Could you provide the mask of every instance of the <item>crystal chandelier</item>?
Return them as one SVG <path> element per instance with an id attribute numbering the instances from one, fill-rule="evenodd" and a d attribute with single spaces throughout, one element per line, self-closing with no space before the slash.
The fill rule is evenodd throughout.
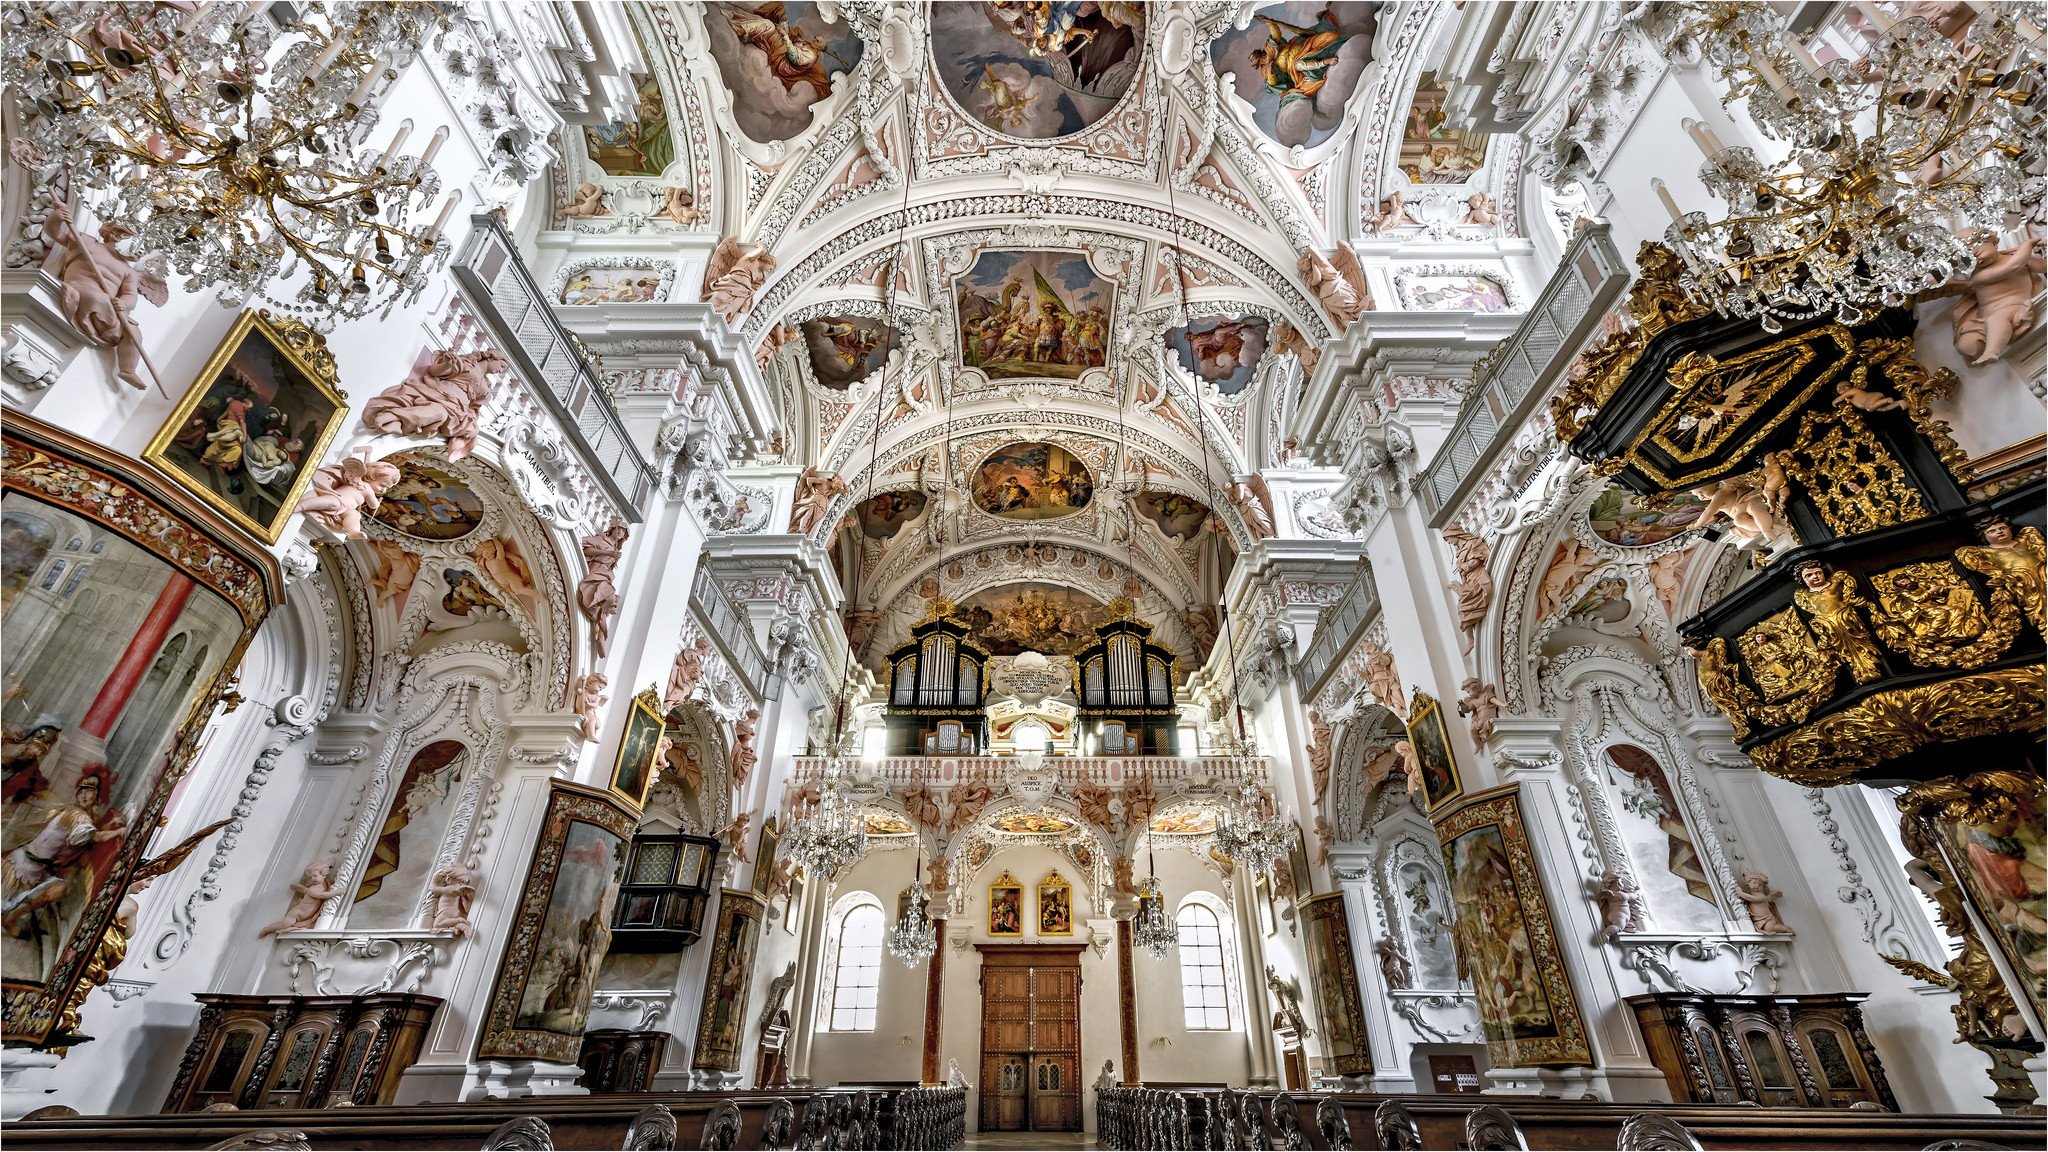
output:
<path id="1" fill-rule="evenodd" d="M 913 968 L 930 958 L 937 949 L 935 926 L 928 913 L 930 899 L 921 879 L 921 844 L 912 886 L 905 889 L 899 896 L 899 916 L 886 941 L 888 951 Z"/>
<path id="2" fill-rule="evenodd" d="M 1133 939 L 1137 946 L 1145 949 L 1156 959 L 1163 959 L 1177 943 L 1177 928 L 1167 915 L 1163 896 L 1152 857 L 1151 836 L 1147 833 L 1148 875 L 1141 885 L 1138 895 L 1138 907 L 1134 918 Z"/>
<path id="3" fill-rule="evenodd" d="M 868 847 L 868 835 L 865 820 L 854 804 L 841 766 L 835 761 L 827 770 L 818 801 L 807 811 L 796 814 L 784 848 L 792 860 L 828 884 L 843 870 L 864 857 Z"/>
<path id="4" fill-rule="evenodd" d="M 1725 146 L 1712 131 L 1687 121 L 1687 131 L 1708 157 L 1699 178 L 1729 209 L 1724 219 L 1680 210 L 1661 180 L 1651 181 L 1673 222 L 1665 238 L 1686 264 L 1679 283 L 1695 301 L 1729 316 L 1758 319 L 1765 330 L 1830 313 L 1845 324 L 1859 323 L 1875 307 L 1896 307 L 1973 269 L 1973 233 L 2005 227 L 2008 212 L 2017 210 L 2026 168 L 2038 161 L 2042 102 L 2037 92 L 2040 3 L 1987 4 L 1966 24 L 1941 30 L 1920 16 L 1893 19 L 1868 2 L 1855 5 L 1864 22 L 1864 49 L 1857 57 L 1818 58 L 1785 24 L 1779 7 L 1756 0 L 1683 4 L 1670 50 L 1674 58 L 1698 50 L 1729 85 L 1723 104 L 1741 102 L 1764 135 L 1790 144 L 1789 158 L 1768 164 L 1746 146 Z"/>
<path id="5" fill-rule="evenodd" d="M 1214 836 L 1216 848 L 1255 875 L 1265 873 L 1287 852 L 1288 823 L 1252 773 L 1246 772 L 1241 778 L 1235 793 L 1228 795 L 1218 808 Z"/>
<path id="6" fill-rule="evenodd" d="M 372 97 L 445 31 L 453 5 L 399 0 L 282 4 L 209 0 L 194 6 L 151 2 L 10 4 L 0 16 L 6 43 L 0 79 L 15 95 L 24 131 L 9 145 L 14 156 L 68 196 L 94 189 L 98 216 L 131 224 L 146 270 L 160 276 L 175 271 L 233 308 L 258 295 L 277 309 L 295 314 L 316 330 L 416 299 L 450 249 L 442 230 L 462 194 L 451 192 L 431 225 L 415 224 L 440 192 L 432 162 L 449 131 L 438 129 L 418 155 L 402 155 L 412 124 L 403 120 L 381 148 L 366 140 L 378 117 Z M 293 22 L 280 29 L 269 13 L 290 10 Z"/>

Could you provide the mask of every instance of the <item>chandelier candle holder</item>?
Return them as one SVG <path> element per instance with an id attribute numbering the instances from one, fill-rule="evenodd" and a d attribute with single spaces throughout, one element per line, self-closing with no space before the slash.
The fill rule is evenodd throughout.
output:
<path id="1" fill-rule="evenodd" d="M 1214 839 L 1217 849 L 1255 875 L 1266 873 L 1287 851 L 1289 823 L 1280 813 L 1278 806 L 1262 787 L 1254 774 L 1247 772 L 1240 779 L 1236 789 L 1218 806 Z"/>
<path id="2" fill-rule="evenodd" d="M 930 897 L 922 881 L 922 854 L 920 846 L 913 884 L 901 893 L 899 915 L 886 941 L 888 951 L 912 968 L 930 959 L 937 947 L 935 927 L 929 915 Z"/>
<path id="3" fill-rule="evenodd" d="M 1824 45 L 1819 56 L 1788 29 L 1776 6 L 1756 0 L 1684 4 L 1670 50 L 1675 58 L 1696 51 L 1717 68 L 1729 88 L 1722 102 L 1732 108 L 1739 100 L 1763 135 L 1791 145 L 1785 161 L 1765 164 L 1750 147 L 1726 146 L 1711 130 L 1687 120 L 1686 130 L 1707 157 L 1699 178 L 1729 209 L 1722 218 L 1681 210 L 1661 180 L 1651 181 L 1672 222 L 1665 237 L 1686 265 L 1679 284 L 1695 302 L 1732 317 L 1757 319 L 1765 331 L 1828 314 L 1853 326 L 1881 307 L 1897 307 L 1974 269 L 1974 235 L 2008 227 L 2008 215 L 2018 211 L 2027 169 L 2041 159 L 2040 3 L 1982 5 L 1972 20 L 1945 33 L 1920 16 L 1893 18 L 1871 3 L 1857 3 L 1863 52 L 1851 59 Z"/>
<path id="4" fill-rule="evenodd" d="M 1147 834 L 1148 874 L 1138 892 L 1138 905 L 1133 924 L 1133 941 L 1137 946 L 1145 949 L 1156 959 L 1163 959 L 1177 943 L 1178 934 L 1177 927 L 1166 913 L 1164 897 L 1156 873 L 1151 837 Z"/>
<path id="5" fill-rule="evenodd" d="M 450 250 L 443 230 L 462 193 L 450 192 L 430 224 L 420 222 L 441 191 L 433 160 L 450 133 L 444 126 L 408 155 L 413 122 L 401 121 L 380 144 L 368 139 L 379 120 L 373 97 L 446 30 L 454 4 L 383 0 L 295 4 L 289 27 L 274 24 L 272 3 L 211 0 L 184 9 L 154 2 L 12 4 L 1 15 L 0 77 L 17 101 L 23 131 L 9 146 L 16 160 L 39 171 L 61 197 L 89 196 L 97 216 L 128 222 L 151 273 L 187 276 L 194 288 L 213 288 L 221 305 L 238 308 L 254 296 L 318 329 L 416 300 Z"/>
<path id="6" fill-rule="evenodd" d="M 790 832 L 784 842 L 784 849 L 791 859 L 828 884 L 832 883 L 841 871 L 851 866 L 867 853 L 869 839 L 865 821 L 853 801 L 843 767 L 834 762 L 821 784 L 820 799 L 807 810 L 794 815 Z"/>

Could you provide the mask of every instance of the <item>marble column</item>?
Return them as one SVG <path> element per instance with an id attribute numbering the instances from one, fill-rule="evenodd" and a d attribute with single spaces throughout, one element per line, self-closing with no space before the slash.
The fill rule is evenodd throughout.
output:
<path id="1" fill-rule="evenodd" d="M 1132 1086 L 1141 1083 L 1136 1017 L 1132 920 L 1131 915 L 1123 914 L 1116 917 L 1119 1007 L 1119 1027 L 1123 1085 Z"/>
<path id="2" fill-rule="evenodd" d="M 946 919 L 937 917 L 931 924 L 937 946 L 927 963 L 928 967 L 922 1054 L 921 1081 L 926 1087 L 941 1084 L 944 1078 L 944 1070 L 941 1064 L 941 1042 L 943 1019 L 943 980 L 945 963 Z"/>

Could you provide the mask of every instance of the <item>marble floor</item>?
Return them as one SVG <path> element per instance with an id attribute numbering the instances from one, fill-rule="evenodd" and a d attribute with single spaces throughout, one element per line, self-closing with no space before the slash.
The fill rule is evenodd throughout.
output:
<path id="1" fill-rule="evenodd" d="M 1035 1152 L 1039 1150 L 1095 1149 L 1101 1147 L 1093 1133 L 1063 1132 L 1001 1132 L 977 1133 L 969 1132 L 960 1148 L 967 1150 L 1000 1150 L 1004 1152 Z"/>

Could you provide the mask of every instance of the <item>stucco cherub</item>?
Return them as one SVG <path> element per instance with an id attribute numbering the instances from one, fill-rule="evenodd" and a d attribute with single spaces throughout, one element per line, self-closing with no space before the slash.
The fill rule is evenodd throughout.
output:
<path id="1" fill-rule="evenodd" d="M 458 937 L 469 937 L 475 933 L 468 916 L 480 876 L 457 861 L 436 870 L 429 887 L 434 902 L 430 923 L 431 930 L 451 932 Z"/>
<path id="2" fill-rule="evenodd" d="M 307 865 L 299 881 L 289 884 L 293 898 L 284 915 L 259 929 L 258 936 L 265 937 L 284 932 L 310 929 L 317 921 L 325 901 L 339 894 L 339 888 L 332 886 L 333 865 L 327 859 L 318 859 Z"/>
<path id="3" fill-rule="evenodd" d="M 1747 907 L 1753 927 L 1759 934 L 1782 935 L 1794 934 L 1794 930 L 1782 918 L 1777 909 L 1776 901 L 1783 898 L 1783 892 L 1772 889 L 1767 875 L 1754 871 L 1747 871 L 1739 883 L 1735 894 Z"/>

